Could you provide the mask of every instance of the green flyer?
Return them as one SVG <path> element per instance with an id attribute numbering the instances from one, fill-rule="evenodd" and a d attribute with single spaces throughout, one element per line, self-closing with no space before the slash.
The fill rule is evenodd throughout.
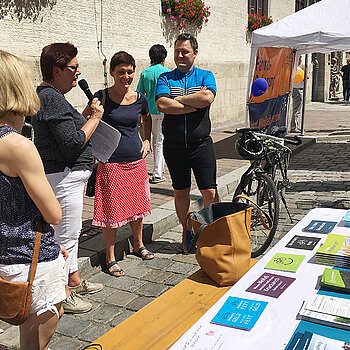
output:
<path id="1" fill-rule="evenodd" d="M 296 272 L 299 267 L 304 259 L 306 255 L 298 255 L 282 253 L 276 253 L 273 257 L 268 263 L 265 267 L 266 269 L 270 269 L 283 271 Z"/>

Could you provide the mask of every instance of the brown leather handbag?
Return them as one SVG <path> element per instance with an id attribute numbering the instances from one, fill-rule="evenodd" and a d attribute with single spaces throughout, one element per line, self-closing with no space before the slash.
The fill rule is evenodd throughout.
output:
<path id="1" fill-rule="evenodd" d="M 203 271 L 214 281 L 221 286 L 232 285 L 240 279 L 250 268 L 251 254 L 251 248 L 250 227 L 252 206 L 246 203 L 236 202 L 219 202 L 210 205 L 198 212 L 188 213 L 187 220 L 191 219 L 192 226 L 195 233 L 194 239 L 189 249 L 184 252 L 191 251 L 197 244 L 196 254 L 196 258 Z M 258 209 L 263 225 L 268 228 L 262 217 L 261 213 L 270 220 L 269 216 L 248 197 L 244 195 L 236 196 L 252 202 L 253 206 Z"/>
<path id="2" fill-rule="evenodd" d="M 25 282 L 9 282 L 0 277 L 0 319 L 12 325 L 21 325 L 26 321 L 29 315 L 32 301 L 32 286 L 36 271 L 38 261 L 40 246 L 42 231 L 42 223 L 40 219 L 38 223 L 31 266 L 29 281 Z"/>

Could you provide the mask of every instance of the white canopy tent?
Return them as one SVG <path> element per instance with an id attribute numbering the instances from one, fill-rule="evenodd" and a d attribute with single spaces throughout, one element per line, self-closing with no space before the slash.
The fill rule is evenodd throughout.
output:
<path id="1" fill-rule="evenodd" d="M 302 54 L 317 53 L 327 53 L 335 51 L 350 51 L 350 0 L 323 0 L 267 26 L 254 31 L 252 37 L 252 45 L 248 79 L 248 83 L 247 102 L 249 99 L 251 82 L 253 71 L 255 64 L 257 51 L 259 47 L 288 47 L 296 51 L 296 57 Z"/>

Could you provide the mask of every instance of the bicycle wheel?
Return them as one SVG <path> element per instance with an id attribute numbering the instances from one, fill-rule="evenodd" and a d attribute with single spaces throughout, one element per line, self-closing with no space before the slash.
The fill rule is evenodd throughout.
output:
<path id="1" fill-rule="evenodd" d="M 274 182 L 277 188 L 277 191 L 280 197 L 280 201 L 281 199 L 281 197 L 285 195 L 285 190 L 287 186 L 284 180 L 280 167 L 276 164 L 276 167 L 272 176 L 274 180 Z"/>
<path id="2" fill-rule="evenodd" d="M 261 223 L 260 217 L 258 211 L 252 207 L 251 230 L 251 256 L 254 258 L 262 254 L 269 247 L 277 229 L 279 218 L 280 202 L 276 187 L 274 183 L 269 176 L 263 173 L 253 172 L 246 177 L 246 181 L 240 183 L 237 188 L 234 195 L 233 200 L 246 202 L 243 198 L 235 199 L 235 195 L 244 194 L 248 196 L 258 204 L 263 210 L 269 214 L 272 222 L 267 224 L 272 228 L 270 230 L 266 229 Z"/>
<path id="3" fill-rule="evenodd" d="M 283 155 L 279 158 L 280 160 L 278 164 L 277 161 L 273 167 L 272 174 L 272 178 L 277 188 L 277 191 L 280 197 L 280 201 L 285 196 L 286 188 L 290 188 L 290 183 L 287 177 L 287 172 L 289 161 L 289 154 L 287 153 L 283 153 Z M 283 170 L 284 174 L 281 174 Z"/>

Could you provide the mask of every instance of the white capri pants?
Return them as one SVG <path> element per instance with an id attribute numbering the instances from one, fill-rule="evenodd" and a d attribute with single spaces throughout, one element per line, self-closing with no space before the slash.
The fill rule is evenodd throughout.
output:
<path id="1" fill-rule="evenodd" d="M 55 306 L 57 304 L 63 301 L 66 297 L 65 287 L 66 283 L 65 263 L 62 255 L 60 252 L 59 257 L 52 261 L 38 263 L 32 289 L 32 303 L 30 313 L 37 313 L 38 316 L 47 311 L 55 313 L 59 319 L 58 311 Z M 31 263 L 22 264 L 8 265 L 0 264 L 0 276 L 4 279 L 11 282 L 24 282 L 29 280 L 29 278 Z"/>
<path id="2" fill-rule="evenodd" d="M 155 113 L 152 117 L 152 142 L 154 162 L 153 171 L 153 176 L 160 178 L 164 177 L 163 176 L 164 166 L 165 162 L 163 154 L 163 144 L 164 136 L 162 132 L 162 123 L 164 118 L 164 114 L 155 115 Z"/>
<path id="3" fill-rule="evenodd" d="M 63 172 L 48 174 L 46 176 L 62 208 L 62 219 L 59 225 L 54 226 L 55 232 L 55 236 L 61 245 L 64 245 L 69 255 L 66 261 L 66 274 L 67 284 L 69 274 L 78 270 L 78 242 L 82 226 L 83 196 L 85 184 L 91 174 L 91 170 L 84 170 L 72 171 L 67 166 Z"/>

